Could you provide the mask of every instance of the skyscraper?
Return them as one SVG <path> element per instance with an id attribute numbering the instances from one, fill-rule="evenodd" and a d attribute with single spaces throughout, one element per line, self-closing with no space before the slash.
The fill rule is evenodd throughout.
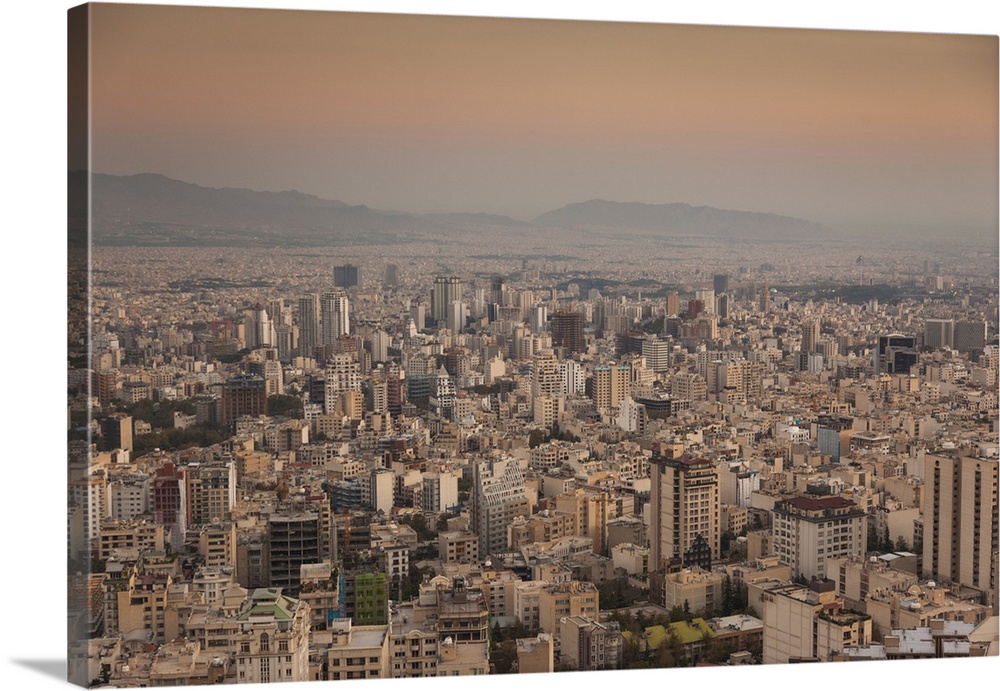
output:
<path id="1" fill-rule="evenodd" d="M 801 352 L 806 354 L 816 352 L 817 347 L 820 335 L 820 319 L 811 319 L 806 321 L 802 325 L 802 329 Z"/>
<path id="2" fill-rule="evenodd" d="M 549 325 L 553 346 L 564 348 L 567 353 L 581 353 L 585 351 L 585 345 L 582 326 L 582 317 L 579 312 L 568 310 L 558 310 L 552 313 Z"/>
<path id="3" fill-rule="evenodd" d="M 340 289 L 323 293 L 320 300 L 322 345 L 335 345 L 341 336 L 350 334 L 349 309 L 349 301 L 346 291 Z"/>
<path id="4" fill-rule="evenodd" d="M 652 463 L 650 534 L 650 570 L 696 565 L 706 569 L 711 568 L 712 561 L 720 559 L 720 492 L 717 466 L 708 459 L 662 453 L 658 444 L 654 444 Z"/>
<path id="5" fill-rule="evenodd" d="M 729 278 L 727 274 L 713 274 L 713 289 L 716 294 L 728 292 L 729 287 Z"/>
<path id="6" fill-rule="evenodd" d="M 312 357 L 314 350 L 317 346 L 322 345 L 320 327 L 319 299 L 316 294 L 308 294 L 299 298 L 298 304 L 299 312 L 299 353 L 306 357 Z"/>
<path id="7" fill-rule="evenodd" d="M 255 417 L 267 414 L 267 395 L 266 382 L 263 377 L 251 375 L 237 375 L 224 383 L 222 401 L 222 423 L 227 425 L 239 418 L 245 416 Z"/>
<path id="8" fill-rule="evenodd" d="M 448 320 L 448 306 L 454 302 L 462 300 L 462 288 L 460 279 L 455 276 L 437 276 L 435 280 L 431 297 L 431 316 L 435 323 Z"/>
<path id="9" fill-rule="evenodd" d="M 609 411 L 617 409 L 619 405 L 629 392 L 631 375 L 631 366 L 626 364 L 612 364 L 608 365 L 599 365 L 594 368 L 594 383 L 593 387 L 595 406 L 600 411 Z"/>
<path id="10" fill-rule="evenodd" d="M 980 355 L 986 344 L 987 323 L 982 320 L 963 320 L 956 321 L 954 328 L 953 347 L 961 353 Z"/>
<path id="11" fill-rule="evenodd" d="M 680 298 L 678 292 L 671 292 L 667 294 L 665 304 L 665 312 L 666 316 L 678 316 L 680 313 Z"/>
<path id="12" fill-rule="evenodd" d="M 254 307 L 246 312 L 245 329 L 246 346 L 252 349 L 273 346 L 276 340 L 273 323 L 266 309 L 261 303 L 257 303 Z"/>
<path id="13" fill-rule="evenodd" d="M 954 343 L 955 319 L 940 319 L 928 318 L 925 323 L 924 340 L 924 345 L 934 348 L 951 348 Z"/>
<path id="14" fill-rule="evenodd" d="M 464 329 L 466 321 L 466 306 L 464 302 L 458 301 L 454 301 L 448 305 L 447 312 L 447 328 L 454 333 L 460 332 Z"/>
<path id="15" fill-rule="evenodd" d="M 998 540 L 998 458 L 994 455 L 988 456 L 985 448 L 977 449 L 969 448 L 957 451 L 926 455 L 924 461 L 924 483 L 923 576 L 953 582 L 985 591 L 991 599 L 996 597 Z"/>
<path id="16" fill-rule="evenodd" d="M 361 271 L 359 267 L 349 264 L 334 267 L 334 286 L 344 288 L 361 288 Z"/>
<path id="17" fill-rule="evenodd" d="M 527 517 L 530 513 L 523 477 L 516 460 L 512 458 L 492 459 L 473 461 L 471 528 L 479 535 L 480 555 L 487 556 L 505 551 L 508 547 L 507 528 L 517 516 Z"/>
<path id="18" fill-rule="evenodd" d="M 384 285 L 388 287 L 395 286 L 398 284 L 398 266 L 395 264 L 388 264 L 385 270 Z"/>

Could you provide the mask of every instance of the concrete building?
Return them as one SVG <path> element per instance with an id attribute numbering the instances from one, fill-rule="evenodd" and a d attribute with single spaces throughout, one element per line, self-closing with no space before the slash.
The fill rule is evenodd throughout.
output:
<path id="1" fill-rule="evenodd" d="M 955 319 L 942 319 L 930 318 L 925 321 L 924 338 L 924 345 L 933 348 L 951 348 L 954 344 Z"/>
<path id="2" fill-rule="evenodd" d="M 279 588 L 290 594 L 297 594 L 302 565 L 319 563 L 330 556 L 330 535 L 329 516 L 317 511 L 290 511 L 286 513 L 273 513 L 268 517 L 267 532 L 269 563 L 269 582 L 272 587 Z"/>
<path id="3" fill-rule="evenodd" d="M 561 632 L 559 644 L 559 656 L 560 664 L 565 664 L 575 670 L 584 671 L 618 669 L 620 665 L 623 640 L 619 625 L 615 622 L 606 622 L 602 623 L 591 617 L 578 615 L 561 618 L 559 625 Z"/>
<path id="4" fill-rule="evenodd" d="M 998 461 L 996 457 L 988 457 L 988 450 L 965 449 L 952 452 L 927 454 L 924 460 L 924 492 L 923 573 L 925 577 L 956 582 L 986 592 L 991 604 L 996 602 L 998 543 Z"/>
<path id="5" fill-rule="evenodd" d="M 238 627 L 232 640 L 235 651 L 237 681 L 241 683 L 268 683 L 274 681 L 309 681 L 309 640 L 310 622 L 308 605 L 283 594 L 280 588 L 254 589 L 236 619 Z"/>
<path id="6" fill-rule="evenodd" d="M 329 636 L 317 637 L 316 641 L 322 641 L 320 648 L 325 659 L 326 679 L 333 681 L 361 679 L 391 679 L 390 656 L 390 638 L 388 625 L 354 625 L 350 619 L 340 619 L 333 622 L 330 627 Z"/>
<path id="7" fill-rule="evenodd" d="M 713 560 L 720 559 L 720 494 L 718 470 L 710 460 L 682 455 L 678 457 L 662 455 L 659 445 L 655 445 L 652 461 L 650 527 L 651 568 L 672 570 L 680 566 L 699 566 L 710 569 Z"/>
<path id="8" fill-rule="evenodd" d="M 507 547 L 507 526 L 518 516 L 528 516 L 530 512 L 523 476 L 516 460 L 512 458 L 492 458 L 473 462 L 471 526 L 479 536 L 479 548 L 481 557 L 505 551 Z"/>
<path id="9" fill-rule="evenodd" d="M 583 581 L 567 581 L 544 586 L 538 593 L 538 627 L 540 631 L 553 634 L 556 640 L 556 649 L 560 651 L 560 642 L 564 634 L 560 623 L 565 617 L 582 616 L 597 620 L 600 611 L 598 587 L 594 583 Z"/>
<path id="10" fill-rule="evenodd" d="M 723 585 L 726 574 L 713 571 L 706 571 L 696 567 L 665 575 L 664 581 L 664 591 L 663 606 L 668 610 L 679 607 L 696 614 L 712 617 L 722 605 Z"/>
<path id="11" fill-rule="evenodd" d="M 524 674 L 554 672 L 554 645 L 551 634 L 539 633 L 533 638 L 520 638 L 516 640 L 516 646 L 518 662 L 518 673 Z"/>
<path id="12" fill-rule="evenodd" d="M 818 661 L 829 661 L 849 647 L 867 646 L 871 641 L 872 631 L 871 617 L 844 609 L 842 601 L 837 598 L 833 581 L 815 581 L 809 586 L 791 585 L 774 588 L 763 593 L 763 664 Z"/>
<path id="13" fill-rule="evenodd" d="M 789 565 L 796 576 L 800 575 L 808 579 L 824 577 L 826 573 L 826 563 L 832 559 L 863 555 L 867 536 L 867 515 L 855 502 L 838 496 L 815 497 L 809 496 L 798 496 L 777 502 L 772 512 L 772 551 L 782 562 Z"/>
<path id="14" fill-rule="evenodd" d="M 341 336 L 350 335 L 350 314 L 349 299 L 345 290 L 339 289 L 322 293 L 319 300 L 320 308 L 321 345 L 326 346 L 335 346 Z"/>
<path id="15" fill-rule="evenodd" d="M 461 279 L 456 276 L 439 276 L 435 278 L 431 296 L 431 317 L 435 324 L 446 321 L 448 317 L 448 306 L 455 302 L 460 302 L 462 298 L 462 288 Z M 418 323 L 418 328 L 422 327 Z"/>

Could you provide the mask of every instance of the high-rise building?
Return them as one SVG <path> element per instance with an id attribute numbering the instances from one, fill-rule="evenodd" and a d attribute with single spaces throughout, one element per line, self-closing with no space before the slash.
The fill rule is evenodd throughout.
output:
<path id="1" fill-rule="evenodd" d="M 585 351 L 585 345 L 582 324 L 582 317 L 579 312 L 568 310 L 558 310 L 552 313 L 549 325 L 553 346 L 563 348 L 566 353 L 581 353 Z"/>
<path id="2" fill-rule="evenodd" d="M 530 513 L 522 472 L 515 458 L 492 458 L 473 462 L 471 528 L 479 535 L 480 555 L 486 556 L 507 550 L 507 527 L 519 516 L 528 517 Z"/>
<path id="3" fill-rule="evenodd" d="M 334 267 L 334 286 L 342 288 L 360 288 L 362 284 L 361 281 L 361 271 L 359 267 L 349 264 L 345 265 Z"/>
<path id="4" fill-rule="evenodd" d="M 338 353 L 328 359 L 324 379 L 324 409 L 327 414 L 333 414 L 340 402 L 341 393 L 348 392 L 361 392 L 361 381 L 360 366 L 357 360 L 352 354 L 344 353 Z"/>
<path id="5" fill-rule="evenodd" d="M 339 337 L 350 334 L 349 307 L 349 301 L 346 291 L 341 289 L 323 293 L 320 299 L 322 345 L 326 346 L 335 345 Z"/>
<path id="6" fill-rule="evenodd" d="M 454 301 L 447 306 L 447 328 L 454 333 L 459 333 L 465 328 L 466 318 L 466 306 L 464 302 L 458 301 Z"/>
<path id="7" fill-rule="evenodd" d="M 254 307 L 246 312 L 245 325 L 245 339 L 247 347 L 253 349 L 275 345 L 276 340 L 273 321 L 265 308 L 261 303 L 257 303 Z"/>
<path id="8" fill-rule="evenodd" d="M 873 355 L 873 362 L 875 374 L 886 373 L 904 373 L 904 368 L 907 372 L 911 361 L 916 362 L 916 337 L 897 334 L 879 335 L 877 348 Z"/>
<path id="9" fill-rule="evenodd" d="M 319 297 L 315 294 L 308 294 L 299 298 L 298 304 L 299 334 L 299 351 L 302 356 L 312 357 L 316 347 L 322 344 L 320 326 Z"/>
<path id="10" fill-rule="evenodd" d="M 223 390 L 221 413 L 222 424 L 227 425 L 244 416 L 256 417 L 267 414 L 267 393 L 266 382 L 263 377 L 251 375 L 237 375 L 224 383 Z"/>
<path id="11" fill-rule="evenodd" d="M 398 285 L 398 266 L 395 264 L 388 264 L 385 269 L 384 282 L 385 286 L 390 287 Z"/>
<path id="12" fill-rule="evenodd" d="M 615 410 L 629 393 L 631 376 L 631 367 L 626 364 L 612 364 L 608 365 L 599 365 L 594 368 L 593 395 L 596 408 L 600 411 L 606 411 Z"/>
<path id="13" fill-rule="evenodd" d="M 666 297 L 665 306 L 665 312 L 666 316 L 680 316 L 680 298 L 678 292 L 669 292 Z"/>
<path id="14" fill-rule="evenodd" d="M 133 418 L 128 414 L 117 412 L 102 421 L 101 426 L 101 431 L 104 450 L 110 450 L 121 449 L 130 452 L 133 448 Z"/>
<path id="15" fill-rule="evenodd" d="M 820 336 L 820 319 L 811 319 L 804 322 L 802 326 L 801 352 L 805 354 L 816 352 Z"/>
<path id="16" fill-rule="evenodd" d="M 955 319 L 943 319 L 929 318 L 925 321 L 924 340 L 924 345 L 934 348 L 951 348 L 954 344 Z"/>
<path id="17" fill-rule="evenodd" d="M 644 358 L 649 369 L 658 374 L 669 371 L 670 365 L 671 342 L 658 338 L 652 337 L 643 339 L 641 347 L 641 353 Z"/>
<path id="18" fill-rule="evenodd" d="M 533 360 L 532 383 L 532 397 L 547 396 L 556 397 L 563 393 L 563 381 L 559 368 L 559 362 L 551 350 L 543 349 L 534 354 Z"/>
<path id="19" fill-rule="evenodd" d="M 713 274 L 713 289 L 716 294 L 725 293 L 729 290 L 729 278 L 727 274 Z"/>
<path id="20" fill-rule="evenodd" d="M 995 602 L 997 583 L 996 576 L 998 549 L 998 462 L 995 446 L 926 455 L 924 461 L 924 491 L 923 574 L 927 577 L 954 582 L 984 591 Z"/>
<path id="21" fill-rule="evenodd" d="M 864 510 L 853 501 L 837 496 L 798 496 L 776 503 L 772 512 L 772 549 L 782 563 L 789 565 L 796 576 L 802 576 L 808 579 L 825 577 L 827 561 L 846 557 L 862 557 L 865 552 L 867 533 L 867 516 Z"/>
<path id="22" fill-rule="evenodd" d="M 709 570 L 713 561 L 720 558 L 720 486 L 717 466 L 707 459 L 664 452 L 658 444 L 654 444 L 652 466 L 650 529 L 650 568 L 657 570 L 665 569 L 669 570 L 695 565 Z"/>
<path id="23" fill-rule="evenodd" d="M 298 593 L 301 576 L 301 566 L 305 564 L 317 564 L 329 557 L 330 543 L 329 515 L 324 516 L 322 511 L 310 510 L 290 510 L 269 514 L 268 519 L 269 571 L 271 588 L 280 588 L 293 595 Z"/>
<path id="24" fill-rule="evenodd" d="M 456 276 L 439 276 L 435 278 L 431 296 L 431 317 L 435 323 L 448 320 L 448 307 L 451 303 L 462 300 L 462 289 L 461 280 Z"/>
<path id="25" fill-rule="evenodd" d="M 962 353 L 979 355 L 986 345 L 987 323 L 981 320 L 963 320 L 955 322 L 953 347 Z"/>

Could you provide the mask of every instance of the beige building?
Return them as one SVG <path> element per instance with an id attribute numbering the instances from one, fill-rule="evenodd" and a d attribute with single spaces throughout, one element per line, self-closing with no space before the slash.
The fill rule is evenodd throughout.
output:
<path id="1" fill-rule="evenodd" d="M 554 498 L 556 512 L 573 516 L 574 534 L 583 537 L 590 537 L 593 541 L 593 553 L 607 555 L 608 531 L 608 520 L 618 517 L 617 504 L 612 500 L 610 492 L 579 488 L 570 493 L 559 495 Z"/>
<path id="2" fill-rule="evenodd" d="M 707 568 L 720 558 L 720 502 L 718 468 L 710 460 L 682 455 L 678 457 L 660 455 L 660 448 L 655 444 L 652 465 L 651 499 L 649 535 L 651 554 L 651 569 L 659 570 L 669 566 L 700 566 Z"/>
<path id="3" fill-rule="evenodd" d="M 350 619 L 340 619 L 333 622 L 328 630 L 314 637 L 317 644 L 324 649 L 327 669 L 326 679 L 334 681 L 378 678 L 387 679 L 391 677 L 390 662 L 390 638 L 388 625 L 353 626 Z"/>
<path id="4" fill-rule="evenodd" d="M 517 639 L 516 644 L 518 663 L 518 672 L 522 674 L 529 673 L 545 673 L 554 671 L 554 647 L 551 635 L 546 633 L 540 633 L 532 638 Z"/>
<path id="5" fill-rule="evenodd" d="M 837 583 L 837 593 L 850 608 L 865 611 L 865 601 L 869 593 L 903 592 L 917 583 L 917 575 L 890 568 L 886 562 L 877 558 L 873 560 L 860 557 L 844 557 L 827 561 L 825 577 Z"/>
<path id="6" fill-rule="evenodd" d="M 393 677 L 454 676 L 488 674 L 488 623 L 489 611 L 482 591 L 468 588 L 464 577 L 451 578 L 437 576 L 421 587 L 418 600 L 393 609 L 391 624 L 391 673 Z"/>
<path id="7" fill-rule="evenodd" d="M 545 587 L 538 593 L 538 627 L 540 631 L 553 634 L 556 640 L 556 649 L 559 650 L 560 641 L 562 637 L 561 620 L 566 617 L 583 616 L 597 619 L 599 612 L 599 594 L 597 586 L 593 583 L 582 581 L 567 581 Z"/>
<path id="8" fill-rule="evenodd" d="M 227 522 L 201 526 L 198 530 L 198 552 L 204 557 L 206 567 L 213 568 L 233 567 L 237 564 L 236 551 L 237 544 L 235 523 Z"/>
<path id="9" fill-rule="evenodd" d="M 237 627 L 232 639 L 235 652 L 237 682 L 242 683 L 261 683 L 309 680 L 309 641 L 310 623 L 309 606 L 303 602 L 283 595 L 280 588 L 260 588 L 253 591 L 245 601 L 236 619 Z"/>
<path id="10" fill-rule="evenodd" d="M 560 664 L 567 664 L 574 669 L 583 671 L 609 669 L 617 669 L 620 664 L 623 641 L 620 629 L 616 622 L 602 623 L 591 617 L 585 616 L 571 616 L 561 618 L 559 624 L 561 632 L 559 643 L 559 656 Z"/>
<path id="11" fill-rule="evenodd" d="M 675 607 L 687 607 L 692 613 L 710 616 L 722 605 L 722 596 L 725 573 L 711 572 L 695 567 L 666 575 L 664 579 L 664 607 L 669 610 Z"/>
<path id="12" fill-rule="evenodd" d="M 843 609 L 843 602 L 836 595 L 833 582 L 828 581 L 814 581 L 809 587 L 793 584 L 772 589 L 763 593 L 763 664 L 831 660 L 848 647 L 866 646 L 871 642 L 872 621 L 870 616 Z"/>
<path id="13" fill-rule="evenodd" d="M 875 625 L 879 631 L 885 632 L 895 628 L 911 628 L 926 627 L 934 619 L 942 619 L 948 621 L 961 621 L 977 624 L 982 622 L 991 615 L 990 608 L 977 602 L 959 599 L 945 589 L 932 582 L 911 586 L 907 590 L 882 592 L 871 591 L 865 601 L 865 611 L 872 616 Z"/>
<path id="14" fill-rule="evenodd" d="M 776 579 L 790 581 L 792 577 L 791 568 L 786 564 L 781 563 L 777 556 L 763 556 L 755 559 L 725 566 L 726 572 L 736 585 L 743 585 L 765 580 L 772 580 Z"/>
<path id="15" fill-rule="evenodd" d="M 148 550 L 163 551 L 165 546 L 165 532 L 163 526 L 151 521 L 141 520 L 127 520 L 105 519 L 101 523 L 98 541 L 98 559 L 106 561 L 110 557 L 116 554 L 122 558 L 132 560 L 137 559 L 140 552 Z"/>
<path id="16" fill-rule="evenodd" d="M 148 687 L 168 687 L 217 684 L 223 683 L 229 669 L 229 659 L 209 651 L 202 650 L 199 642 L 182 639 L 161 645 L 149 668 Z"/>
<path id="17" fill-rule="evenodd" d="M 867 515 L 852 501 L 836 496 L 817 497 L 807 496 L 798 496 L 777 502 L 772 512 L 772 529 L 773 551 L 783 563 L 790 565 L 794 574 L 810 579 L 823 577 L 826 573 L 826 564 L 829 560 L 854 556 L 859 557 L 864 554 L 867 531 Z"/>
<path id="18" fill-rule="evenodd" d="M 972 449 L 945 454 L 926 454 L 924 461 L 924 492 L 923 573 L 925 577 L 955 582 L 987 592 L 991 604 L 996 602 L 996 564 L 998 552 L 998 461 L 996 457 L 989 458 Z"/>
<path id="19" fill-rule="evenodd" d="M 517 549 L 534 543 L 551 542 L 567 536 L 576 535 L 576 514 L 546 509 L 539 513 L 529 517 L 519 516 L 515 518 L 508 527 L 508 533 L 511 549 Z"/>

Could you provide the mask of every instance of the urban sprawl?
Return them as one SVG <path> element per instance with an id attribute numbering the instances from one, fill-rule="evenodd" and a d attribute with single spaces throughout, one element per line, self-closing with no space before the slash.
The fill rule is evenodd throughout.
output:
<path id="1" fill-rule="evenodd" d="M 93 247 L 87 323 L 70 324 L 68 405 L 70 677 L 85 685 L 122 687 L 442 676 L 670 667 L 983 656 L 997 654 L 998 369 L 996 252 L 899 242 L 891 251 L 848 244 L 728 246 L 704 240 L 671 246 L 629 239 L 535 248 L 523 238 L 498 253 L 504 238 L 481 235 L 478 240 L 337 248 Z"/>

